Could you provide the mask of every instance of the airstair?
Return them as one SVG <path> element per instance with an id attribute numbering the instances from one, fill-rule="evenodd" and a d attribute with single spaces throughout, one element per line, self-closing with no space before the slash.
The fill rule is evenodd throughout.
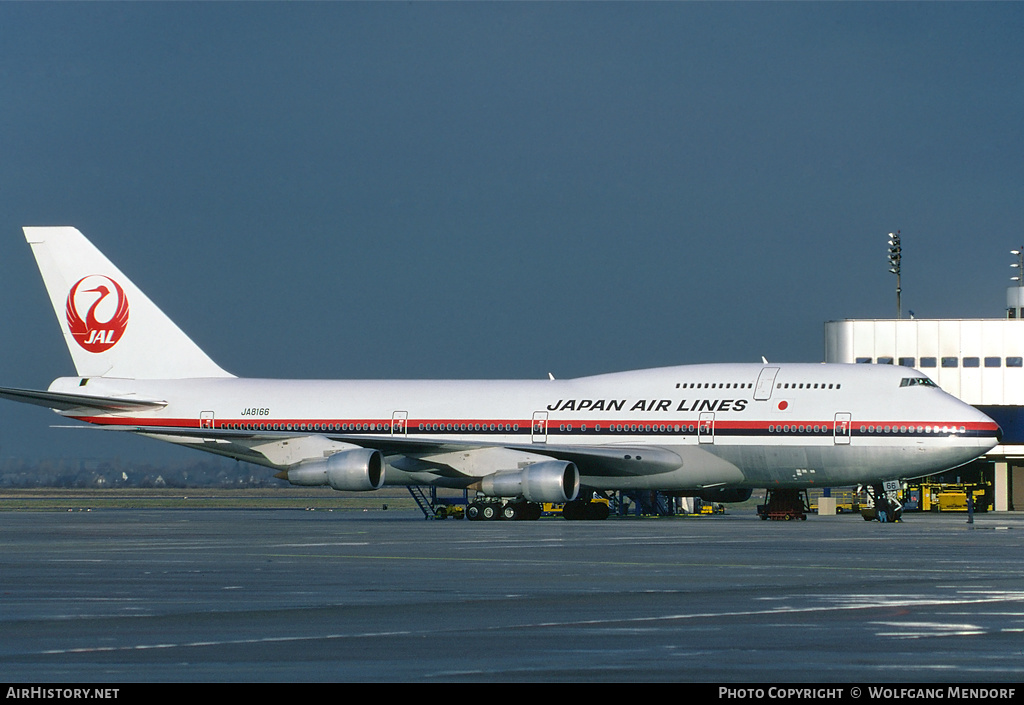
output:
<path id="1" fill-rule="evenodd" d="M 445 519 L 450 517 L 463 519 L 465 510 L 465 500 L 460 504 L 453 503 L 446 501 L 438 501 L 435 487 L 429 487 L 429 490 L 417 485 L 408 485 L 408 490 L 419 508 L 424 514 L 425 519 Z"/>

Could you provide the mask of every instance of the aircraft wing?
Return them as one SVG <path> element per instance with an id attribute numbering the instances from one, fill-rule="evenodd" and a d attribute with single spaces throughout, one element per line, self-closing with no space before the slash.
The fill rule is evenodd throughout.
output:
<path id="1" fill-rule="evenodd" d="M 325 432 L 318 433 L 309 432 L 257 430 L 239 430 L 219 428 L 214 429 L 135 425 L 106 425 L 87 427 L 144 434 L 151 436 L 163 436 L 230 441 L 278 441 L 297 438 L 317 437 L 381 451 L 384 455 L 399 454 L 411 454 L 484 447 L 482 444 L 439 443 L 407 438 L 386 436 L 371 436 Z"/>
<path id="2" fill-rule="evenodd" d="M 112 413 L 132 411 L 150 410 L 166 406 L 167 402 L 160 400 L 146 399 L 135 396 L 121 397 L 110 397 L 47 391 L 0 387 L 0 397 L 62 411 L 79 411 L 93 413 Z"/>
<path id="3" fill-rule="evenodd" d="M 499 448 L 576 463 L 583 475 L 603 477 L 656 475 L 676 470 L 684 464 L 680 456 L 671 450 L 650 446 L 590 446 L 466 443 L 441 442 L 395 436 L 377 436 L 331 433 L 312 434 L 283 431 L 186 428 L 173 428 L 137 425 L 133 426 L 103 426 L 104 429 L 125 431 L 155 436 L 168 436 L 225 441 L 269 441 L 316 436 L 329 440 L 380 451 L 386 456 L 401 455 L 423 460 L 436 467 L 446 465 L 460 471 L 458 466 L 447 459 L 444 463 L 437 463 L 431 459 L 439 454 L 466 453 L 472 454 L 487 449 Z"/>
<path id="4" fill-rule="evenodd" d="M 654 475 L 677 470 L 683 465 L 683 461 L 678 454 L 670 450 L 654 446 L 633 447 L 627 446 L 562 446 L 546 444 L 540 447 L 524 446 L 506 446 L 513 449 L 525 451 L 575 463 L 583 475 L 603 477 L 638 476 Z"/>

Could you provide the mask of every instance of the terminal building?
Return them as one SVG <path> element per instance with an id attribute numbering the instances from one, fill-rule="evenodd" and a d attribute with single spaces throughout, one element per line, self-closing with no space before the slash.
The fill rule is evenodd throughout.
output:
<path id="1" fill-rule="evenodd" d="M 1024 510 L 1024 287 L 1009 287 L 1007 294 L 1006 317 L 1001 319 L 906 319 L 829 321 L 825 325 L 825 362 L 868 364 L 891 364 L 912 367 L 926 374 L 947 392 L 980 409 L 999 424 L 1003 432 L 1002 443 L 979 461 L 952 471 L 942 481 L 953 482 L 989 483 L 993 489 L 993 508 L 997 511 Z"/>

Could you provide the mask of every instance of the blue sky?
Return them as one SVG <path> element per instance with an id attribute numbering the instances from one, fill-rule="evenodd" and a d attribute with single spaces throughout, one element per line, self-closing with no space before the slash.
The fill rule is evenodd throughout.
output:
<path id="1" fill-rule="evenodd" d="M 1001 317 L 1013 248 L 1024 243 L 1024 7 L 1017 3 L 0 3 L 0 326 L 0 385 L 38 387 L 74 371 L 20 228 L 29 224 L 78 226 L 224 368 L 243 376 L 337 378 L 538 378 L 710 361 L 821 360 L 824 320 L 895 315 L 894 277 L 886 270 L 886 233 L 903 230 L 903 304 L 921 317 Z M 46 411 L 0 401 L 0 457 L 65 456 L 184 457 L 185 451 L 111 434 L 50 430 L 59 419 Z"/>

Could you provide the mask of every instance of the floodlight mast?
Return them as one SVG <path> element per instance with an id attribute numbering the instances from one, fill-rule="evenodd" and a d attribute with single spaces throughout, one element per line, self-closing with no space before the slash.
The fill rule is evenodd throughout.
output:
<path id="1" fill-rule="evenodd" d="M 900 230 L 889 233 L 889 239 L 888 258 L 890 267 L 889 271 L 896 275 L 896 287 L 897 315 L 898 320 L 902 318 L 901 297 L 901 253 Z"/>
<path id="2" fill-rule="evenodd" d="M 1008 318 L 1013 318 L 1017 319 L 1024 318 L 1024 284 L 1024 245 L 1020 248 L 1011 250 L 1010 253 L 1015 256 L 1016 261 L 1010 264 L 1010 267 L 1017 270 L 1016 275 L 1011 277 L 1011 281 L 1016 282 L 1016 286 L 1007 289 L 1007 312 Z"/>

